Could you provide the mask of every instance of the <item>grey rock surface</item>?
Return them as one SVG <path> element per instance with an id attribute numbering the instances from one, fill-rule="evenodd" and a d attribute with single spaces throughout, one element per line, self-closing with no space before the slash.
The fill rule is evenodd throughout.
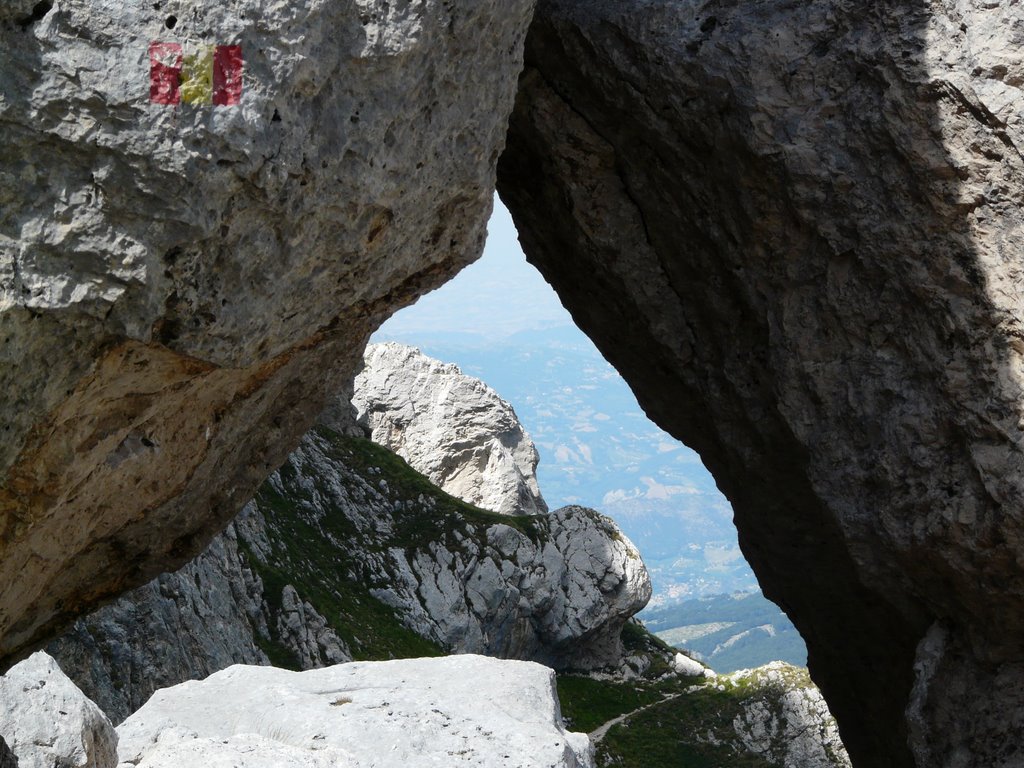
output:
<path id="1" fill-rule="evenodd" d="M 444 281 L 480 254 L 532 0 L 498 0 L 320 3 L 138 4 L 69 0 L 59 3 L 5 3 L 0 20 L 0 431 L 0 666 L 24 654 L 92 606 L 188 561 L 224 527 L 312 424 L 335 382 L 350 378 L 369 333 L 392 312 Z M 239 44 L 244 57 L 243 93 L 238 106 L 150 103 L 150 42 L 181 42 L 190 56 L 202 44 Z"/>
<path id="2" fill-rule="evenodd" d="M 514 766 L 518 768 L 594 768 L 587 735 L 567 732 L 561 719 L 553 672 L 537 664 L 464 655 L 444 658 L 352 663 L 302 672 L 239 666 L 229 668 L 201 682 L 189 682 L 158 693 L 149 703 L 119 727 L 123 768 L 173 768 L 208 765 L 244 768 L 403 768 L 407 766 Z"/>
<path id="3" fill-rule="evenodd" d="M 645 411 L 662 427 L 697 449 L 734 507 L 741 545 L 767 595 L 785 609 L 808 643 L 810 671 L 826 697 L 856 766 L 1015 766 L 1024 762 L 1024 707 L 1024 567 L 1024 434 L 1021 430 L 1024 219 L 1021 18 L 1017 5 L 947 0 L 890 4 L 632 0 L 542 0 L 533 23 L 507 148 L 499 165 L 499 191 L 514 217 L 524 247 L 579 324 L 629 382 Z M 945 641 L 924 643 L 937 626 Z"/>
<path id="4" fill-rule="evenodd" d="M 281 592 L 281 610 L 277 617 L 277 635 L 280 642 L 291 650 L 297 656 L 301 668 L 308 669 L 332 665 L 352 660 L 351 652 L 330 626 L 326 618 L 320 614 L 312 604 L 300 597 L 294 586 L 287 584 Z"/>
<path id="5" fill-rule="evenodd" d="M 744 750 L 760 757 L 770 764 L 791 768 L 850 768 L 850 761 L 839 735 L 838 728 L 820 692 L 809 680 L 805 671 L 779 661 L 756 669 L 740 671 L 721 678 L 729 686 L 744 689 L 740 713 L 733 718 L 732 726 L 737 740 Z"/>
<path id="6" fill-rule="evenodd" d="M 17 758 L 16 762 L 0 757 L 0 763 L 28 768 L 116 768 L 118 738 L 113 726 L 99 707 L 87 698 L 61 670 L 53 659 L 43 652 L 37 652 L 0 676 L 0 735 L 12 754 Z M 1 756 L 7 749 L 0 749 Z"/>
<path id="7" fill-rule="evenodd" d="M 268 635 L 262 583 L 239 554 L 237 528 L 252 529 L 253 523 L 243 516 L 214 540 L 201 556 L 175 573 L 164 574 L 75 623 L 70 631 L 48 645 L 47 649 L 90 698 L 100 706 L 116 724 L 144 704 L 156 690 L 190 679 L 199 679 L 233 664 L 267 664 L 270 660 L 257 644 L 256 637 Z"/>
<path id="8" fill-rule="evenodd" d="M 374 594 L 396 608 L 414 630 L 455 652 L 485 653 L 501 657 L 532 659 L 560 668 L 589 669 L 618 666 L 624 656 L 620 636 L 626 620 L 645 606 L 651 595 L 649 576 L 637 550 L 609 519 L 591 509 L 569 506 L 535 520 L 527 532 L 505 525 L 472 525 L 457 534 L 453 543 L 422 548 L 412 557 L 391 547 L 384 568 L 391 576 L 390 584 L 375 588 Z"/>
<path id="9" fill-rule="evenodd" d="M 549 511 L 539 490 L 535 473 L 539 458 L 534 444 L 516 416 L 512 406 L 481 380 L 463 374 L 457 366 L 432 359 L 413 347 L 391 342 L 369 345 L 364 354 L 364 366 L 355 380 L 352 404 L 356 409 L 357 419 L 374 441 L 391 449 L 445 491 L 478 507 L 505 514 L 539 514 Z"/>

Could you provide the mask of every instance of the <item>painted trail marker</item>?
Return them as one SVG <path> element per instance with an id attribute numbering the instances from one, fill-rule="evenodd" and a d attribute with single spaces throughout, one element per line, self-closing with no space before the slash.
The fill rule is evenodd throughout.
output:
<path id="1" fill-rule="evenodd" d="M 154 42 L 149 46 L 150 70 L 150 101 L 157 104 L 176 105 L 182 102 L 196 104 L 210 104 L 222 106 L 238 105 L 241 99 L 243 63 L 241 46 L 233 45 L 201 46 L 185 54 L 180 43 Z"/>

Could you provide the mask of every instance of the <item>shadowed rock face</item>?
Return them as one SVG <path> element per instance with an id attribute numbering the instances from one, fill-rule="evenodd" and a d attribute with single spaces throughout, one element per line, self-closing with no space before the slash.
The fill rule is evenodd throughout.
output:
<path id="1" fill-rule="evenodd" d="M 18 2 L 0 13 L 0 365 L 0 669 L 96 603 L 187 561 L 237 512 L 262 480 L 282 462 L 326 402 L 330 382 L 349 380 L 370 332 L 389 314 L 445 280 L 480 253 L 531 0 L 470 0 L 457 6 L 438 0 L 414 0 L 399 7 L 380 2 L 264 4 L 251 0 L 192 9 L 71 0 L 57 4 Z M 242 46 L 245 88 L 239 106 L 151 104 L 149 42 L 182 42 L 188 57 L 194 41 Z"/>
<path id="2" fill-rule="evenodd" d="M 970 2 L 878 4 L 544 0 L 533 23 L 506 151 L 499 165 L 499 191 L 513 214 L 528 258 L 544 273 L 580 325 L 629 381 L 644 408 L 660 425 L 696 448 L 734 506 L 741 544 L 768 595 L 785 608 L 807 641 L 812 672 L 835 715 L 857 766 L 1009 766 L 1021 762 L 1024 602 L 1021 403 L 1022 185 L 1024 135 L 1019 12 Z"/>

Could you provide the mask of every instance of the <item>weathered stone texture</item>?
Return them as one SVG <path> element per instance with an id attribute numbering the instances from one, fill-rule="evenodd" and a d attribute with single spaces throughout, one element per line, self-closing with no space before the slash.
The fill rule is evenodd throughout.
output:
<path id="1" fill-rule="evenodd" d="M 119 727 L 122 766 L 144 768 L 176 768 L 188 765 L 229 765 L 244 768 L 333 768 L 337 766 L 397 768 L 408 766 L 517 766 L 521 768 L 594 768 L 592 750 L 585 734 L 567 732 L 562 723 L 553 672 L 537 664 L 467 655 L 442 658 L 353 663 L 303 672 L 235 666 L 200 682 L 191 682 L 159 692 L 147 705 Z"/>
<path id="2" fill-rule="evenodd" d="M 364 354 L 364 366 L 355 379 L 352 401 L 358 420 L 374 441 L 389 448 L 447 492 L 481 508 L 505 514 L 540 514 L 549 511 L 537 485 L 536 470 L 540 455 L 511 406 L 483 381 L 463 374 L 458 367 L 428 357 L 415 348 L 393 342 L 370 345 Z"/>
<path id="3" fill-rule="evenodd" d="M 15 757 L 18 768 L 114 768 L 118 763 L 117 754 L 118 738 L 113 726 L 98 706 L 87 698 L 61 670 L 53 659 L 44 653 L 38 651 L 0 677 L 0 734 Z"/>
<path id="4" fill-rule="evenodd" d="M 0 466 L 0 660 L 17 658 L 87 608 L 194 556 L 237 511 L 310 426 L 336 382 L 351 376 L 368 335 L 388 314 L 449 277 L 480 253 L 531 1 L 496 0 L 327 3 L 315 0 L 296 3 L 132 4 L 70 0 L 56 4 L 7 4 L 0 14 Z M 243 46 L 244 92 L 239 106 L 150 104 L 148 45 L 154 40 Z"/>
<path id="5" fill-rule="evenodd" d="M 855 766 L 1012 766 L 1024 760 L 1021 690 L 1024 640 L 1024 434 L 1021 430 L 1024 159 L 1022 20 L 1016 5 L 949 1 L 888 4 L 630 0 L 543 0 L 529 36 L 526 67 L 499 176 L 499 190 L 513 214 L 527 254 L 661 426 L 697 448 L 734 506 L 741 544 L 768 595 L 786 609 L 808 643 L 811 669 L 837 718 Z M 914 662 L 930 626 L 945 638 Z"/>
<path id="6" fill-rule="evenodd" d="M 740 687 L 744 692 L 739 714 L 734 717 L 732 727 L 742 748 L 771 764 L 792 768 L 850 768 L 850 762 L 839 736 L 835 721 L 819 691 L 810 682 L 804 670 L 776 661 L 755 670 L 742 670 L 724 677 L 728 684 Z"/>
<path id="7" fill-rule="evenodd" d="M 530 536 L 508 525 L 469 525 L 445 546 L 434 542 L 410 554 L 392 546 L 375 570 L 388 576 L 374 590 L 375 595 L 398 610 L 405 624 L 456 653 L 481 652 L 500 657 L 536 660 L 560 669 L 590 669 L 617 668 L 623 663 L 622 629 L 627 620 L 645 606 L 651 597 L 650 577 L 634 545 L 620 533 L 614 522 L 591 509 L 569 505 L 537 519 Z"/>
<path id="8" fill-rule="evenodd" d="M 175 573 L 167 573 L 74 623 L 70 631 L 48 645 L 47 650 L 75 682 L 116 724 L 140 707 L 155 691 L 190 679 L 199 679 L 233 664 L 269 664 L 269 660 L 256 642 L 257 633 L 268 636 L 263 600 L 263 585 L 239 554 L 237 529 L 252 529 L 252 522 L 244 514 L 211 543 L 203 554 Z"/>

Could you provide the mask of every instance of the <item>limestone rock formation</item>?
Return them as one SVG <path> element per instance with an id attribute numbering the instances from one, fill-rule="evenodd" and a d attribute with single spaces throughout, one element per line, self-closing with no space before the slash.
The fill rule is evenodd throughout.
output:
<path id="1" fill-rule="evenodd" d="M 771 764 L 787 768 L 849 768 L 850 762 L 839 736 L 835 721 L 818 689 L 811 684 L 805 672 L 780 661 L 756 669 L 736 672 L 722 678 L 726 685 L 741 688 L 745 691 L 741 704 L 741 710 L 732 720 L 732 727 L 739 741 L 747 752 L 757 755 Z"/>
<path id="2" fill-rule="evenodd" d="M 535 659 L 559 668 L 591 669 L 618 665 L 624 656 L 620 636 L 625 621 L 644 607 L 652 594 L 649 577 L 637 551 L 610 519 L 584 507 L 569 506 L 533 520 L 524 528 L 494 523 L 470 525 L 443 543 L 433 543 L 408 558 L 392 548 L 382 570 L 391 574 L 391 582 L 375 589 L 375 595 L 396 608 L 412 628 L 456 652 L 484 652 L 501 657 Z"/>
<path id="3" fill-rule="evenodd" d="M 678 674 L 686 676 L 713 676 L 714 672 L 703 664 L 687 655 L 680 653 L 676 653 L 673 658 L 672 663 L 673 670 Z"/>
<path id="4" fill-rule="evenodd" d="M 28 768 L 113 768 L 117 765 L 118 738 L 113 726 L 101 710 L 91 701 L 64 675 L 54 660 L 43 652 L 37 652 L 0 677 L 0 736 L 7 746 L 0 748 L 0 764 Z M 6 760 L 2 755 L 10 749 Z M 11 762 L 11 753 L 17 761 Z"/>
<path id="5" fill-rule="evenodd" d="M 193 557 L 231 519 L 309 428 L 335 383 L 351 376 L 369 333 L 392 312 L 443 281 L 479 255 L 532 0 L 441 0 L 265 3 L 255 0 L 187 7 L 177 1 L 127 5 L 89 0 L 29 3 L 18 1 L 0 11 L 0 396 L 0 668 L 91 607 Z M 202 65 L 214 45 L 240 46 L 243 91 L 236 105 L 211 105 Z M 169 98 L 183 77 L 181 104 L 154 103 Z M 183 45 L 178 56 L 152 42 Z"/>
<path id="6" fill-rule="evenodd" d="M 388 450 L 362 438 L 345 437 L 321 426 L 309 433 L 281 469 L 273 475 L 230 528 L 195 562 L 127 595 L 76 624 L 74 630 L 49 646 L 69 675 L 117 721 L 124 719 L 161 687 L 205 676 L 238 660 L 306 669 L 346 660 L 432 654 L 443 650 L 541 661 L 560 667 L 587 668 L 616 666 L 622 658 L 621 632 L 625 621 L 648 603 L 651 581 L 637 551 L 610 520 L 593 511 L 571 506 L 545 516 L 505 516 L 476 509 L 440 491 Z"/>
<path id="7" fill-rule="evenodd" d="M 363 369 L 356 377 L 352 402 L 359 420 L 374 441 L 389 448 L 447 492 L 476 506 L 505 514 L 540 514 L 549 511 L 537 487 L 536 469 L 540 456 L 509 404 L 481 380 L 464 375 L 457 366 L 432 359 L 414 348 L 392 342 L 367 346 Z"/>
<path id="8" fill-rule="evenodd" d="M 0 768 L 18 768 L 18 760 L 15 755 L 11 752 L 3 737 L 0 737 Z"/>
<path id="9" fill-rule="evenodd" d="M 411 766 L 515 766 L 519 768 L 593 768 L 591 750 L 586 735 L 566 732 L 562 724 L 552 671 L 536 664 L 465 655 L 445 658 L 353 663 L 300 673 L 268 668 L 234 666 L 201 682 L 189 682 L 157 693 L 149 703 L 119 727 L 121 765 L 139 768 L 177 768 L 184 765 L 231 765 L 240 768 L 334 768 L 338 766 L 396 768 Z"/>
<path id="10" fill-rule="evenodd" d="M 514 216 L 528 258 L 544 273 L 580 326 L 631 384 L 643 408 L 658 424 L 696 449 L 733 505 L 742 547 L 767 595 L 787 611 L 808 644 L 810 669 L 834 712 L 855 766 L 1012 766 L 1024 762 L 1024 567 L 1024 434 L 1021 430 L 1024 270 L 1021 266 L 1024 131 L 1019 7 L 1009 4 L 948 1 L 886 4 L 632 0 L 541 0 L 527 43 L 526 65 L 499 174 L 499 191 Z"/>

